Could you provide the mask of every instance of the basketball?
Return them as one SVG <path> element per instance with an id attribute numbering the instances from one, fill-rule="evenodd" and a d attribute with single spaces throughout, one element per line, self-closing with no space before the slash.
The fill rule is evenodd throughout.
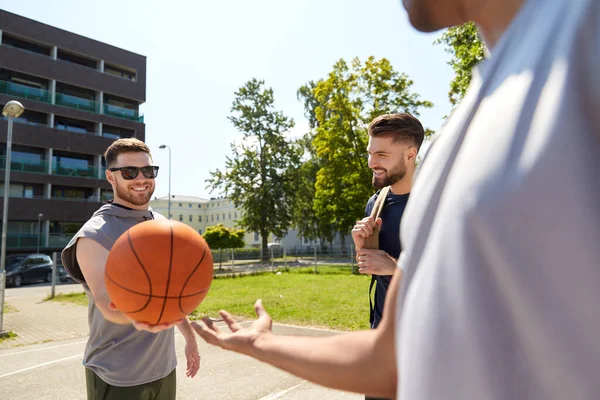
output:
<path id="1" fill-rule="evenodd" d="M 106 262 L 105 279 L 107 293 L 117 309 L 133 320 L 153 325 L 174 322 L 188 315 L 205 299 L 213 278 L 213 262 L 211 252 L 205 240 L 192 228 L 180 222 L 160 219 L 142 222 L 132 227 L 122 234 L 113 245 Z"/>

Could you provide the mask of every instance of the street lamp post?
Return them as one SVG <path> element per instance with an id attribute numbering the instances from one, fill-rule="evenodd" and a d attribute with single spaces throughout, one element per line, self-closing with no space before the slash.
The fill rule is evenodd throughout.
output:
<path id="1" fill-rule="evenodd" d="M 169 179 L 168 186 L 168 219 L 171 219 L 171 150 L 170 146 L 164 144 L 159 146 L 160 150 L 161 149 L 167 148 L 169 151 L 169 176 L 168 181 Z"/>
<path id="2" fill-rule="evenodd" d="M 5 269 L 6 263 L 6 247 L 8 215 L 8 205 L 10 178 L 11 156 L 13 119 L 18 117 L 24 112 L 24 107 L 20 102 L 12 100 L 6 103 L 2 112 L 3 116 L 8 117 L 8 125 L 6 149 L 5 164 L 4 196 L 2 226 L 1 246 L 0 255 L 0 337 L 5 333 L 3 323 L 6 273 Z"/>
<path id="3" fill-rule="evenodd" d="M 43 213 L 39 213 L 38 216 L 38 221 L 37 240 L 37 249 L 36 253 L 39 253 L 40 246 L 41 228 L 41 218 L 43 217 Z"/>

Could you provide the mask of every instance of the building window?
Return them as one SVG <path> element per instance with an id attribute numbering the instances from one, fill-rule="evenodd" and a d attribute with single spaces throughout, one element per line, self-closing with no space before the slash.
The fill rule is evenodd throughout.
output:
<path id="1" fill-rule="evenodd" d="M 202 216 L 200 216 L 202 215 L 198 216 L 198 222 L 202 222 Z"/>
<path id="2" fill-rule="evenodd" d="M 211 215 L 211 222 L 214 222 L 214 215 Z"/>
<path id="3" fill-rule="evenodd" d="M 179 215 L 179 221 L 182 222 L 183 220 L 183 215 Z"/>
<path id="4" fill-rule="evenodd" d="M 182 203 L 178 203 L 178 206 L 181 207 L 182 207 Z"/>
<path id="5" fill-rule="evenodd" d="M 192 204 L 190 202 L 188 205 L 188 208 L 192 208 Z"/>
<path id="6" fill-rule="evenodd" d="M 224 212 L 222 216 L 223 218 L 224 221 L 226 219 L 226 215 Z"/>
<path id="7" fill-rule="evenodd" d="M 219 216 L 220 218 L 219 214 L 216 215 L 217 219 L 216 217 L 217 221 L 219 221 Z"/>
<path id="8" fill-rule="evenodd" d="M 198 208 L 201 208 L 201 204 L 198 204 Z"/>
<path id="9" fill-rule="evenodd" d="M 189 222 L 192 222 L 193 220 L 193 216 L 191 215 L 189 215 Z"/>
<path id="10" fill-rule="evenodd" d="M 200 229 L 198 230 L 199 234 L 202 234 L 202 229 Z"/>
<path id="11" fill-rule="evenodd" d="M 259 234 L 255 232 L 254 235 L 254 240 L 256 243 L 259 239 Z"/>
<path id="12" fill-rule="evenodd" d="M 229 212 L 228 215 L 228 219 L 231 220 L 231 212 Z"/>
<path id="13" fill-rule="evenodd" d="M 173 217 L 173 215 L 171 214 L 169 214 L 169 219 L 172 219 Z"/>
<path id="14" fill-rule="evenodd" d="M 235 211 L 234 213 L 234 217 L 236 220 L 238 216 L 237 215 L 237 211 Z"/>

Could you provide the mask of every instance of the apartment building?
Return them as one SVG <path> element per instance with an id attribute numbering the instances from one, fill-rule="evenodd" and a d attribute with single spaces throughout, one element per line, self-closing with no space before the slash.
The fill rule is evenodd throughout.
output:
<path id="1" fill-rule="evenodd" d="M 105 199 L 112 197 L 111 187 L 104 178 L 105 165 L 102 154 L 115 139 L 131 137 L 145 139 L 144 119 L 138 108 L 146 99 L 146 57 L 14 14 L 0 10 L 0 108 L 11 100 L 18 100 L 25 108 L 25 112 L 14 121 L 11 166 L 7 252 L 30 252 L 38 247 L 44 252 L 61 250 L 75 231 L 86 221 Z M 5 169 L 7 120 L 0 120 L 0 168 Z M 0 190 L 4 190 L 4 169 L 0 173 Z"/>
<path id="2" fill-rule="evenodd" d="M 229 228 L 239 228 L 236 221 L 242 217 L 241 211 L 237 209 L 231 200 L 223 197 L 207 199 L 193 196 L 186 196 L 172 195 L 171 200 L 171 214 L 170 218 L 184 223 L 192 227 L 201 234 L 209 227 L 221 224 Z M 150 206 L 156 211 L 167 217 L 168 213 L 168 196 L 151 199 Z M 244 240 L 247 247 L 257 247 L 261 245 L 261 239 L 259 234 L 254 232 L 246 232 Z M 271 236 L 270 241 L 275 240 Z"/>

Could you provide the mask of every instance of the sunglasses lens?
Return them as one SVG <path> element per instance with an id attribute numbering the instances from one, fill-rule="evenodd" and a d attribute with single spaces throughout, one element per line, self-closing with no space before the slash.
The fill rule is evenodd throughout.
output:
<path id="1" fill-rule="evenodd" d="M 141 170 L 144 176 L 145 177 L 149 179 L 153 179 L 157 176 L 158 168 L 153 166 L 149 166 L 141 168 Z"/>
<path id="2" fill-rule="evenodd" d="M 123 167 L 121 170 L 122 177 L 127 180 L 131 180 L 136 178 L 137 177 L 139 173 L 139 169 L 135 167 Z"/>

